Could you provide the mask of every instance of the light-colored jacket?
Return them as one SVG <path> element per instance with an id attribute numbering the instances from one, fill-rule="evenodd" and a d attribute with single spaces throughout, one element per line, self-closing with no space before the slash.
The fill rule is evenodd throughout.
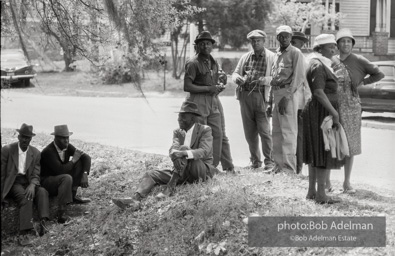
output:
<path id="1" fill-rule="evenodd" d="M 265 101 L 267 102 L 269 101 L 270 91 L 271 90 L 270 83 L 272 79 L 271 75 L 273 63 L 275 57 L 275 53 L 265 48 L 264 47 L 265 52 L 266 70 L 265 77 L 261 79 L 260 79 L 265 86 Z M 242 56 L 239 61 L 232 75 L 232 81 L 236 83 L 236 79 L 239 77 L 243 77 L 244 75 L 244 67 L 246 63 L 246 62 L 249 58 L 254 52 L 255 51 L 250 51 Z"/>
<path id="2" fill-rule="evenodd" d="M 332 128 L 333 122 L 333 117 L 330 115 L 323 120 L 321 127 L 323 134 L 324 141 L 325 147 L 325 151 L 329 151 L 330 149 L 332 158 L 337 158 L 338 160 L 342 160 L 345 156 L 349 156 L 349 150 L 347 138 L 344 130 L 341 124 L 339 122 L 339 126 L 337 130 L 333 130 Z"/>

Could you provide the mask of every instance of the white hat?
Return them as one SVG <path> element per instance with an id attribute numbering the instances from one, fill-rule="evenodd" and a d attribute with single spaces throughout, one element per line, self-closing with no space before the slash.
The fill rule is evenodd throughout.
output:
<path id="1" fill-rule="evenodd" d="M 283 32 L 284 32 L 288 33 L 292 35 L 293 33 L 291 27 L 290 27 L 286 25 L 281 25 L 283 26 L 279 26 L 276 30 L 276 35 L 278 35 Z"/>
<path id="2" fill-rule="evenodd" d="M 345 38 L 346 37 L 351 38 L 351 39 L 353 43 L 354 46 L 355 44 L 355 40 L 350 29 L 346 28 L 342 28 L 344 29 L 341 29 L 337 32 L 336 37 L 336 41 L 338 42 L 341 38 Z"/>
<path id="3" fill-rule="evenodd" d="M 336 44 L 335 37 L 333 34 L 319 34 L 315 39 L 313 47 L 314 49 L 317 45 L 318 46 L 331 43 Z"/>

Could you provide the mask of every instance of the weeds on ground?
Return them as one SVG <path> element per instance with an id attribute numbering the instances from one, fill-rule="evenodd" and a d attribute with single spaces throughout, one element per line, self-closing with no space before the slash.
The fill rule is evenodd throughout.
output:
<path id="1" fill-rule="evenodd" d="M 92 168 L 89 182 L 90 187 L 84 191 L 84 196 L 92 198 L 92 202 L 67 226 L 52 223 L 49 227 L 49 233 L 35 239 L 33 247 L 24 248 L 17 245 L 15 237 L 2 233 L 2 255 L 226 255 L 390 255 L 395 253 L 395 197 L 393 193 L 375 188 L 366 188 L 356 195 L 340 195 L 343 199 L 343 203 L 330 206 L 322 206 L 305 199 L 308 180 L 282 174 L 270 175 L 238 168 L 242 175 L 217 176 L 205 183 L 178 186 L 174 197 L 158 201 L 153 197 L 164 187 L 156 187 L 150 196 L 143 200 L 140 211 L 123 210 L 112 204 L 111 198 L 132 195 L 143 173 L 148 170 L 156 168 L 165 168 L 170 165 L 169 157 L 84 142 L 72 139 L 71 143 L 77 147 L 82 147 L 92 158 Z M 381 248 L 248 248 L 248 234 L 246 218 L 252 214 L 264 216 L 387 216 L 387 247 Z M 32 141 L 32 145 L 42 149 L 52 140 L 52 136 L 38 134 Z M 12 130 L 2 129 L 2 145 L 16 141 L 16 134 Z"/>

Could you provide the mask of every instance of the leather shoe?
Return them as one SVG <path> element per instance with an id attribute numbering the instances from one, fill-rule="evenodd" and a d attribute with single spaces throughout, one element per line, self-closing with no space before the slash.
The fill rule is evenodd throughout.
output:
<path id="1" fill-rule="evenodd" d="M 63 224 L 64 224 L 71 221 L 71 217 L 70 217 L 63 212 L 59 212 L 58 214 L 57 221 L 58 223 Z"/>
<path id="2" fill-rule="evenodd" d="M 46 219 L 45 221 L 44 219 L 40 221 L 39 229 L 38 232 L 39 236 L 43 236 L 44 234 L 48 232 L 48 229 L 46 225 Z"/>
<path id="3" fill-rule="evenodd" d="M 112 202 L 120 208 L 122 209 L 131 208 L 132 211 L 137 211 L 139 208 L 140 210 L 140 205 L 141 205 L 140 201 L 137 200 L 133 198 L 114 198 L 113 197 Z"/>
<path id="4" fill-rule="evenodd" d="M 262 163 L 254 163 L 250 165 L 245 168 L 253 169 L 257 169 L 261 167 L 262 167 Z"/>
<path id="5" fill-rule="evenodd" d="M 30 235 L 26 234 L 24 235 L 20 235 L 18 238 L 18 243 L 22 246 L 26 246 L 31 245 L 33 244 L 32 237 L 31 239 Z"/>
<path id="6" fill-rule="evenodd" d="M 73 203 L 76 204 L 85 204 L 91 202 L 91 199 L 87 198 L 82 198 L 76 195 L 73 199 Z"/>

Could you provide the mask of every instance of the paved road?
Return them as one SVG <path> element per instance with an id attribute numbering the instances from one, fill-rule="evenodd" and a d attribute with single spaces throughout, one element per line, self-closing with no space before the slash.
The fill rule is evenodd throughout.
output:
<path id="1" fill-rule="evenodd" d="M 49 133 L 53 131 L 53 125 L 68 124 L 70 130 L 75 133 L 71 137 L 90 142 L 98 142 L 104 144 L 155 153 L 166 154 L 170 145 L 172 130 L 177 127 L 176 114 L 184 98 L 149 98 L 149 105 L 142 98 L 104 98 L 49 96 L 35 95 L 12 91 L 6 91 L 2 93 L 1 106 L 1 126 L 7 128 L 18 128 L 24 122 L 34 125 L 35 131 Z M 362 150 L 363 154 L 355 158 L 354 169 L 352 177 L 355 181 L 385 188 L 395 190 L 395 128 L 395 114 L 384 114 L 386 115 L 364 113 L 362 133 Z M 244 138 L 238 102 L 232 97 L 222 97 L 227 127 L 227 133 L 230 140 L 232 153 L 236 166 L 245 166 L 249 164 L 248 148 Z M 333 179 L 343 180 L 343 171 L 333 171 Z"/>

